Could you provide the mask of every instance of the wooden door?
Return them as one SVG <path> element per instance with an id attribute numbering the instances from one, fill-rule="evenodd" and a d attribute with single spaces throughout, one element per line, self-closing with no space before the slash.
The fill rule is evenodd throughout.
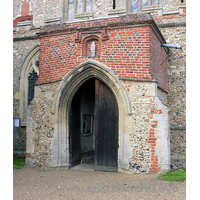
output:
<path id="1" fill-rule="evenodd" d="M 117 171 L 118 169 L 118 106 L 115 97 L 110 89 L 101 81 L 97 79 L 95 81 L 95 170 L 113 171 Z"/>
<path id="2" fill-rule="evenodd" d="M 70 134 L 70 157 L 71 165 L 74 166 L 80 164 L 81 158 L 81 149 L 80 132 L 80 91 L 78 91 L 75 95 L 72 102 L 71 107 L 71 111 Z"/>

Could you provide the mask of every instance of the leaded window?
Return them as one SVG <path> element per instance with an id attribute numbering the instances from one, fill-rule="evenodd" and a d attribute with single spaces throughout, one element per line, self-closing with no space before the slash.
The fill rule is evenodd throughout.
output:
<path id="1" fill-rule="evenodd" d="M 149 5 L 149 1 L 147 0 L 142 0 L 142 6 L 148 6 Z"/>
<path id="2" fill-rule="evenodd" d="M 68 18 L 69 20 L 74 19 L 74 0 L 69 0 L 68 5 Z"/>
<path id="3" fill-rule="evenodd" d="M 37 73 L 33 70 L 31 74 L 29 75 L 28 80 L 28 106 L 33 99 L 34 97 L 34 90 L 35 84 L 38 78 L 38 77 Z M 36 64 L 38 64 L 37 62 Z"/>
<path id="4" fill-rule="evenodd" d="M 79 14 L 83 13 L 83 8 L 84 4 L 83 6 L 83 0 L 77 0 L 77 14 Z"/>
<path id="5" fill-rule="evenodd" d="M 159 5 L 159 0 L 152 0 L 152 5 Z"/>
<path id="6" fill-rule="evenodd" d="M 138 7 L 139 3 L 138 5 L 138 0 L 131 0 L 131 12 L 137 12 L 138 11 Z"/>
<path id="7" fill-rule="evenodd" d="M 86 13 L 88 13 L 92 12 L 92 0 L 86 0 Z"/>
<path id="8" fill-rule="evenodd" d="M 137 12 L 142 10 L 142 7 L 147 6 L 152 6 L 159 5 L 159 0 L 131 0 L 131 12 Z"/>
<path id="9" fill-rule="evenodd" d="M 92 12 L 92 0 L 68 0 L 68 20 L 70 20 L 74 19 L 76 15 L 80 15 L 83 14 L 84 16 L 84 13 L 87 14 Z"/>

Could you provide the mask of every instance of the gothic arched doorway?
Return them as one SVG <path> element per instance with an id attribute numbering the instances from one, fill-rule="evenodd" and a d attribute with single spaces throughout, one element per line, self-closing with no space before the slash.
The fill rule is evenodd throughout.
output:
<path id="1" fill-rule="evenodd" d="M 89 60 L 83 63 L 82 63 L 76 67 L 65 76 L 57 88 L 55 92 L 54 97 L 52 104 L 52 118 L 52 124 L 55 128 L 54 132 L 54 138 L 52 142 L 51 148 L 52 152 L 51 157 L 48 164 L 52 167 L 64 167 L 69 168 L 73 164 L 71 160 L 71 146 L 70 139 L 72 143 L 70 136 L 71 122 L 71 109 L 72 101 L 76 98 L 75 96 L 81 87 L 88 81 L 93 81 L 98 80 L 106 86 L 103 88 L 108 88 L 111 94 L 114 95 L 114 99 L 116 100 L 118 108 L 118 124 L 117 135 L 118 139 L 117 148 L 117 152 L 115 152 L 117 156 L 117 166 L 114 170 L 122 171 L 129 168 L 129 159 L 131 156 L 131 150 L 128 144 L 129 140 L 129 133 L 133 130 L 132 123 L 130 124 L 132 117 L 132 109 L 130 100 L 126 90 L 123 84 L 113 72 L 113 71 L 103 64 L 97 61 L 93 60 Z M 110 121 L 104 119 L 104 115 L 98 119 L 106 120 L 106 125 Z M 95 151 L 95 156 L 98 155 Z M 108 168 L 103 170 L 109 170 Z M 93 82 L 93 86 L 95 85 Z"/>
<path id="2" fill-rule="evenodd" d="M 107 85 L 98 79 L 94 78 L 91 78 L 82 85 L 78 90 L 74 96 L 71 104 L 70 121 L 69 141 L 70 147 L 70 160 L 71 166 L 73 166 L 89 160 L 94 158 L 95 170 L 116 171 L 118 170 L 118 127 L 119 115 L 117 102 L 114 95 Z"/>

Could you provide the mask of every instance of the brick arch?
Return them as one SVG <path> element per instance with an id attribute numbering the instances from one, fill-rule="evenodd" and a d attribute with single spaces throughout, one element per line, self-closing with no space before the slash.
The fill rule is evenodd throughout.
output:
<path id="1" fill-rule="evenodd" d="M 99 62 L 92 60 L 88 60 L 78 66 L 66 75 L 61 82 L 58 87 L 54 95 L 53 103 L 52 108 L 52 115 L 54 123 L 55 131 L 55 135 L 54 139 L 52 143 L 52 155 L 50 163 L 49 161 L 49 166 L 56 167 L 69 167 L 69 112 L 72 100 L 76 92 L 85 82 L 91 78 L 97 78 L 106 84 L 110 89 L 113 93 L 117 101 L 119 109 L 119 138 L 118 161 L 118 170 L 128 169 L 129 165 L 127 155 L 131 155 L 131 151 L 128 145 L 122 145 L 129 141 L 126 141 L 128 137 L 124 136 L 129 134 L 133 130 L 130 126 L 130 120 L 132 120 L 132 110 L 130 101 L 126 90 L 123 85 L 119 80 L 117 76 L 106 66 Z"/>

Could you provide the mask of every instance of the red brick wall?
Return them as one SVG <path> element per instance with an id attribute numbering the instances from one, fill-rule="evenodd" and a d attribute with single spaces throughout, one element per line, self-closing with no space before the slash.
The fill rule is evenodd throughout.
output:
<path id="1" fill-rule="evenodd" d="M 150 29 L 150 68 L 154 78 L 155 78 L 156 81 L 158 81 L 158 86 L 166 91 L 167 91 L 167 53 L 161 45 L 162 42 L 159 39 L 155 34 L 153 30 L 154 29 Z"/>
<path id="2" fill-rule="evenodd" d="M 166 77 L 160 74 L 161 73 L 166 74 L 166 72 L 158 71 L 154 77 L 152 71 L 155 67 L 157 70 L 159 62 L 162 58 L 153 62 L 150 56 L 155 55 L 150 52 L 156 48 L 159 55 L 163 49 L 157 47 L 161 45 L 153 31 L 150 24 L 143 24 L 139 23 L 125 24 L 123 20 L 123 25 L 116 24 L 114 27 L 113 21 L 118 20 L 119 22 L 119 18 L 111 18 L 112 25 L 104 20 L 81 22 L 78 23 L 79 28 L 84 27 L 87 23 L 87 27 L 93 27 L 96 21 L 96 25 L 107 24 L 108 28 L 105 32 L 105 28 L 97 28 L 97 26 L 90 30 L 81 30 L 78 35 L 76 29 L 69 29 L 77 26 L 77 23 L 71 24 L 63 30 L 53 30 L 54 27 L 50 27 L 39 35 L 41 40 L 40 43 L 40 75 L 37 84 L 59 81 L 70 71 L 80 64 L 89 59 L 94 59 L 108 66 L 120 79 L 137 80 L 143 80 L 148 81 L 152 80 L 156 77 L 161 82 L 160 86 L 164 88 L 165 80 L 161 79 Z M 90 43 L 94 39 L 97 49 L 95 58 L 90 58 Z M 150 37 L 154 37 L 154 43 L 150 42 Z M 163 70 L 167 70 L 164 67 Z M 151 63 L 156 63 L 155 65 Z"/>

